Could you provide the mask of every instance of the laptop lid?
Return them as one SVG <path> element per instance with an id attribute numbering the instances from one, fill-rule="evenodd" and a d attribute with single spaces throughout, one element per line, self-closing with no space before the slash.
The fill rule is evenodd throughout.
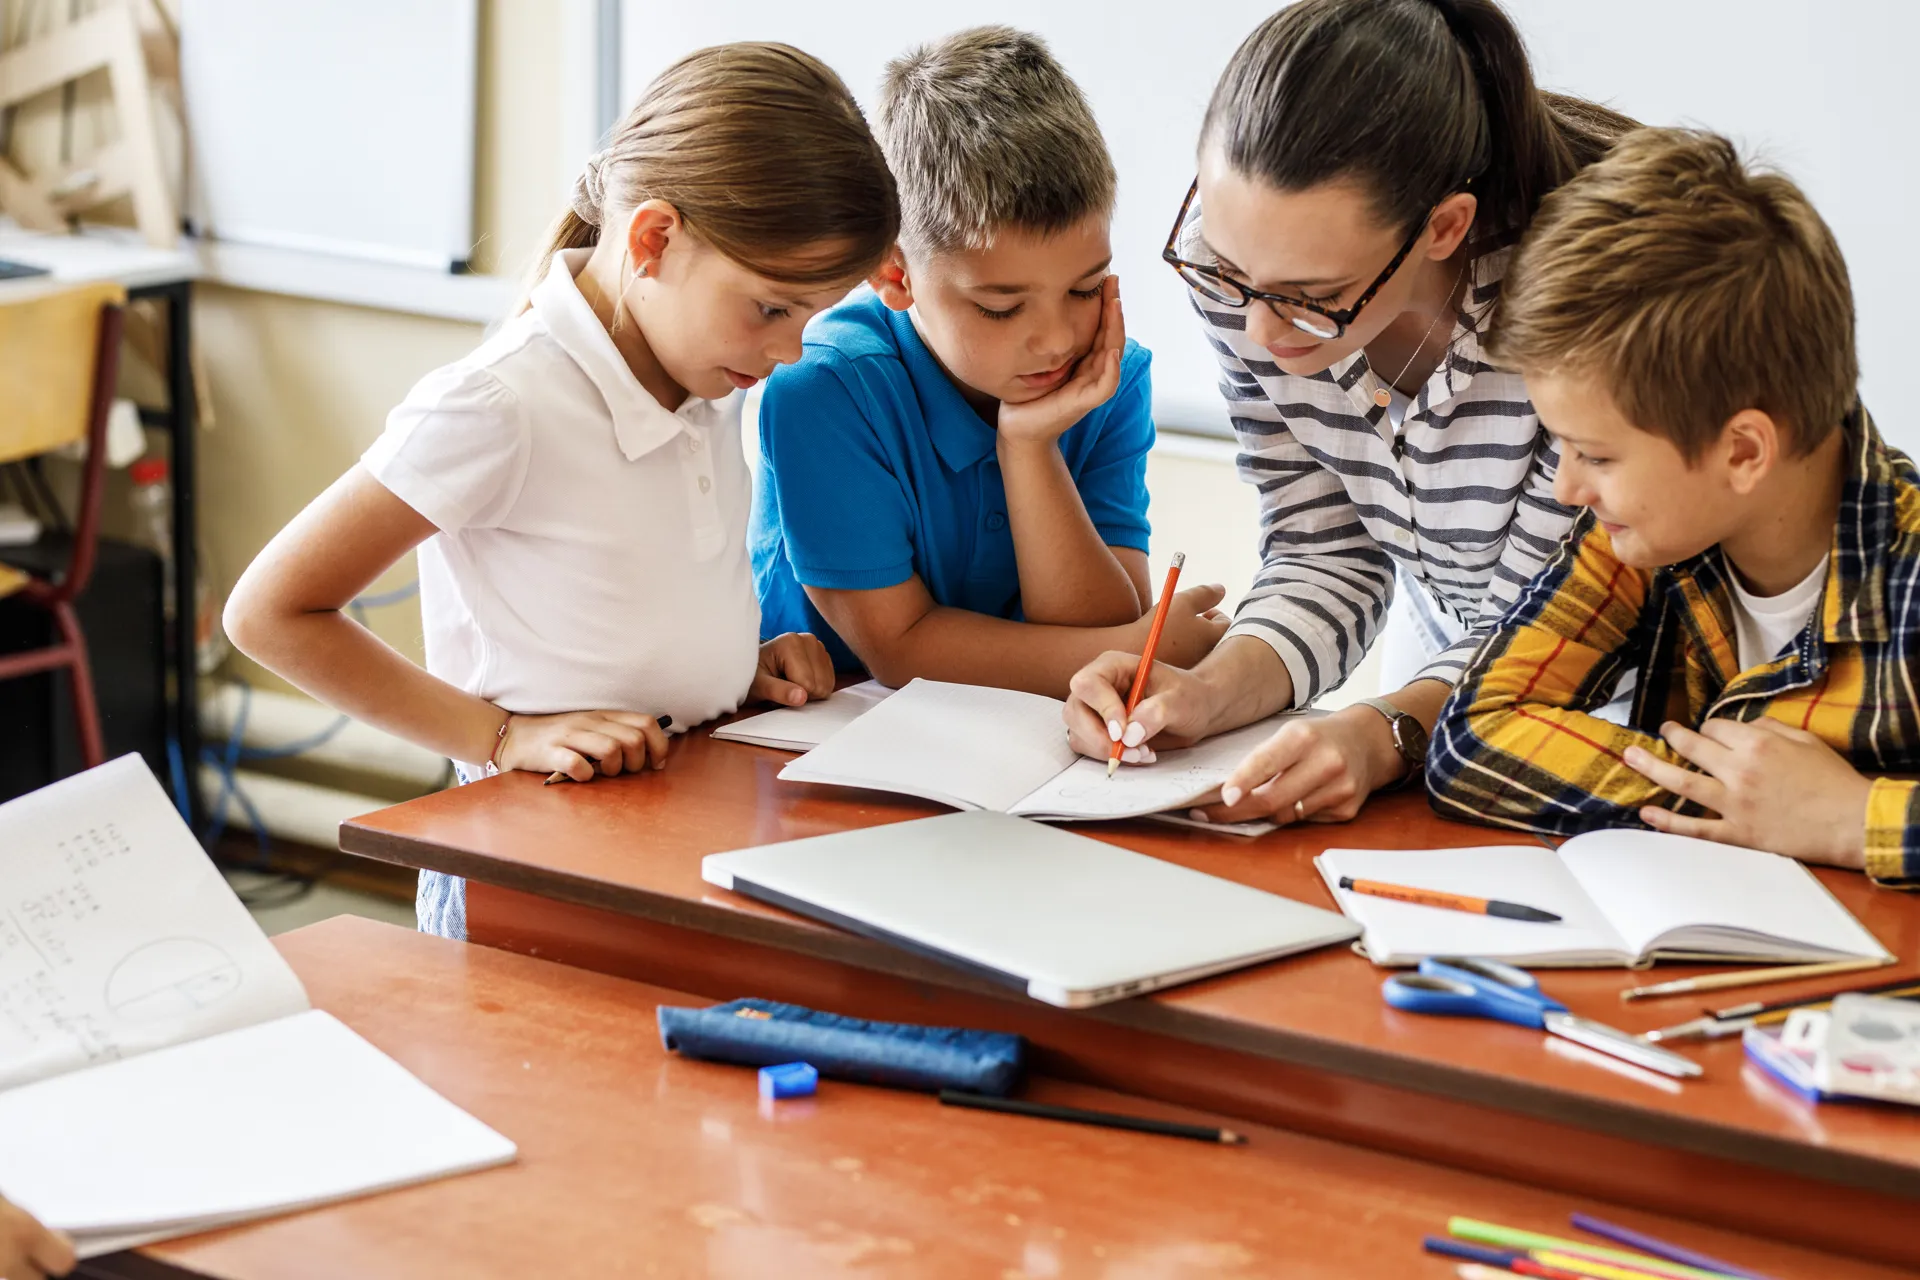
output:
<path id="1" fill-rule="evenodd" d="M 944 961 L 1062 1007 L 1085 1007 L 1356 937 L 1358 928 L 1338 914 L 1038 823 L 989 811 L 972 811 L 707 856 L 702 875 L 709 883 Z"/>

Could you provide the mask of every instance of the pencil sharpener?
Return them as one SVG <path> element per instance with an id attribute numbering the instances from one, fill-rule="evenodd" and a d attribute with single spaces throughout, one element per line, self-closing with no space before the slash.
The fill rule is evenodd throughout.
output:
<path id="1" fill-rule="evenodd" d="M 817 1092 L 818 1071 L 806 1062 L 795 1062 L 762 1068 L 758 1073 L 758 1088 L 762 1098 L 772 1100 L 811 1096 Z"/>

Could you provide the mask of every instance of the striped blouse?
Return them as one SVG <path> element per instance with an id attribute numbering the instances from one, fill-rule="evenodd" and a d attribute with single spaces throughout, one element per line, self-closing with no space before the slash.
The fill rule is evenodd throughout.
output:
<path id="1" fill-rule="evenodd" d="M 1297 705 L 1303 706 L 1343 682 L 1377 638 L 1399 581 L 1417 586 L 1409 600 L 1427 638 L 1466 632 L 1452 645 L 1428 643 L 1434 658 L 1418 675 L 1454 683 L 1488 629 L 1559 545 L 1574 515 L 1551 498 L 1558 451 L 1538 420 L 1519 375 L 1494 369 L 1481 355 L 1481 335 L 1516 238 L 1486 240 L 1470 263 L 1470 293 L 1443 360 L 1412 399 L 1398 434 L 1373 394 L 1385 384 L 1358 351 L 1316 376 L 1287 375 L 1245 333 L 1246 313 L 1191 293 L 1222 368 L 1221 385 L 1239 446 L 1238 472 L 1261 493 L 1261 568 L 1227 635 L 1255 635 L 1274 648 L 1291 675 Z M 1197 204 L 1181 234 L 1182 256 L 1207 260 Z"/>

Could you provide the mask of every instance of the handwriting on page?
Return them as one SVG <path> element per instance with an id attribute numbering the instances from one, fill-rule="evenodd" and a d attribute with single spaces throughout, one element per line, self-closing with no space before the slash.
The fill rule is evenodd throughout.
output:
<path id="1" fill-rule="evenodd" d="M 118 1056 L 118 1046 L 109 1026 L 93 1011 L 86 1009 L 61 979 L 74 965 L 75 926 L 99 914 L 103 907 L 94 882 L 102 868 L 131 852 L 131 846 L 115 823 L 106 821 L 56 842 L 57 860 L 48 861 L 55 874 L 0 898 L 0 1034 L 0 1038 L 25 1043 L 33 1055 L 71 1045 L 89 1064 Z"/>

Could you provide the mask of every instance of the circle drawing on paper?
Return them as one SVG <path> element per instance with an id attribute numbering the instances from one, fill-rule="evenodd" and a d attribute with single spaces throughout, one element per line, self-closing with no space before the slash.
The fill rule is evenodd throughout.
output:
<path id="1" fill-rule="evenodd" d="M 151 1021 L 186 1016 L 228 997 L 241 986 L 242 973 L 238 964 L 221 947 L 197 938 L 170 938 L 143 945 L 121 960 L 108 975 L 104 1001 L 115 1014 L 132 1021 Z"/>

